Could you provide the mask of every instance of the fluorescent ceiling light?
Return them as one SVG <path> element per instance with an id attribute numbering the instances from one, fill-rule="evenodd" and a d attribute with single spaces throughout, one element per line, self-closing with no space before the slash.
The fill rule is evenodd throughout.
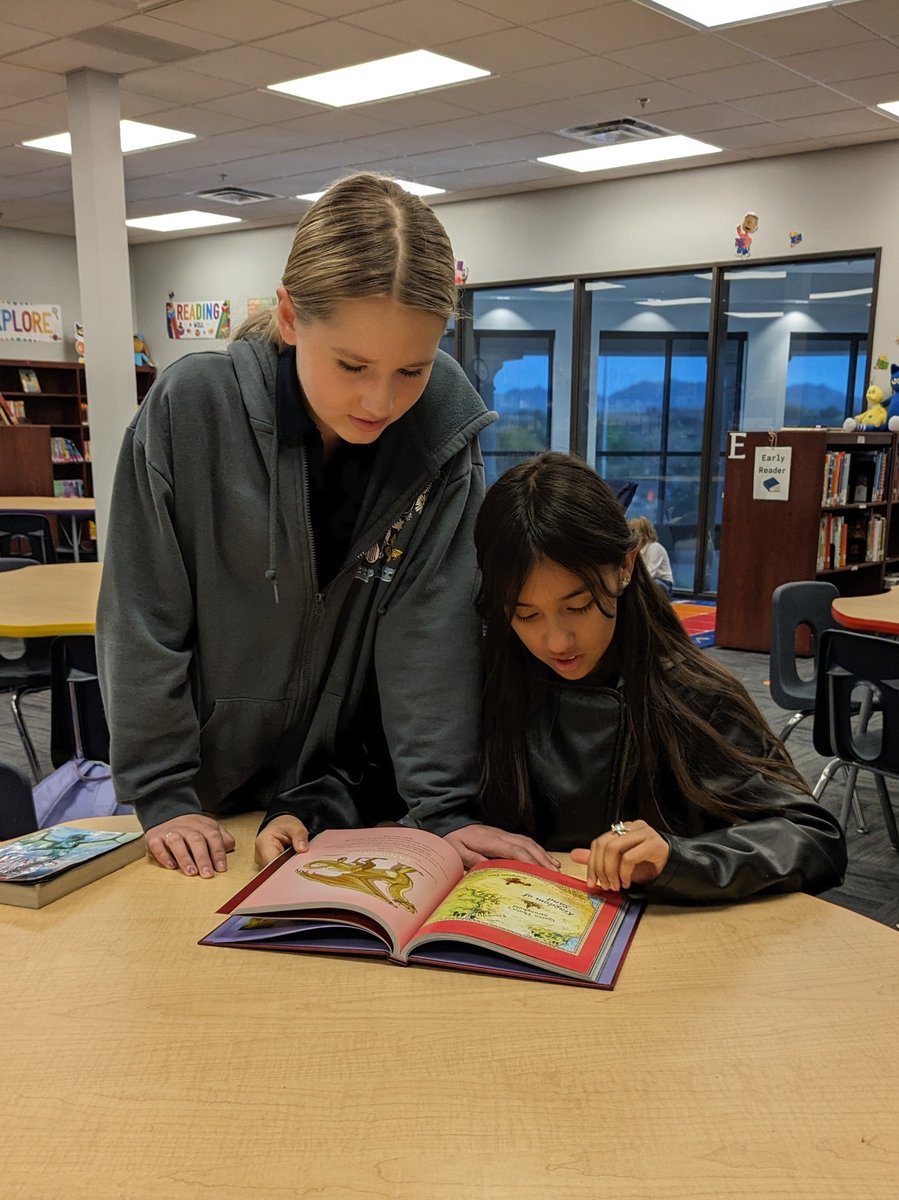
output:
<path id="1" fill-rule="evenodd" d="M 725 271 L 724 278 L 728 280 L 763 279 L 785 279 L 788 273 L 784 270 L 780 271 L 771 271 L 748 269 L 746 270 L 739 270 Z"/>
<path id="2" fill-rule="evenodd" d="M 687 305 L 710 304 L 710 298 L 706 297 L 689 297 L 678 299 L 650 299 L 639 301 L 635 301 L 635 305 L 657 307 L 678 306 Z"/>
<path id="3" fill-rule="evenodd" d="M 394 179 L 393 181 L 409 193 L 420 196 L 424 196 L 445 193 L 446 189 L 439 188 L 404 180 Z M 303 194 L 298 194 L 295 198 L 313 203 L 325 195 L 325 191 Z"/>
<path id="4" fill-rule="evenodd" d="M 627 285 L 606 281 L 592 281 L 587 283 L 586 288 L 587 291 L 595 291 L 617 289 L 623 289 Z"/>
<path id="5" fill-rule="evenodd" d="M 877 107 L 892 115 L 899 116 L 899 101 L 894 101 L 892 102 L 886 102 L 878 104 Z"/>
<path id="6" fill-rule="evenodd" d="M 425 50 L 417 50 L 370 62 L 269 85 L 267 89 L 335 107 L 342 107 L 402 95 L 445 87 L 465 81 L 490 75 L 489 71 Z"/>
<path id="7" fill-rule="evenodd" d="M 809 293 L 809 300 L 817 300 L 821 299 L 850 297 L 864 295 L 870 295 L 874 292 L 872 287 L 856 289 L 813 293 Z"/>
<path id="8" fill-rule="evenodd" d="M 725 311 L 726 316 L 744 319 L 757 319 L 778 318 L 786 316 L 783 311 L 759 312 L 749 312 Z"/>
<path id="9" fill-rule="evenodd" d="M 241 223 L 241 218 L 193 210 L 184 211 L 141 218 L 127 219 L 125 224 L 130 227 L 164 232 L 236 223 Z"/>
<path id="10" fill-rule="evenodd" d="M 120 123 L 120 140 L 121 152 L 125 154 L 195 139 L 195 134 L 123 119 Z M 71 136 L 69 132 L 22 142 L 23 146 L 51 151 L 57 153 L 71 155 L 72 151 Z"/>
<path id="11" fill-rule="evenodd" d="M 534 286 L 529 289 L 532 291 L 546 293 L 556 293 L 572 291 L 574 286 L 573 283 L 558 283 L 558 284 Z"/>
<path id="12" fill-rule="evenodd" d="M 678 16 L 705 27 L 715 27 L 740 24 L 799 12 L 810 9 L 828 7 L 846 0 L 640 0 L 644 5 Z"/>
<path id="13" fill-rule="evenodd" d="M 712 154 L 721 152 L 721 148 L 681 135 L 671 135 L 646 141 L 626 143 L 557 154 L 538 158 L 538 162 L 582 173 L 633 166 L 692 156 Z"/>

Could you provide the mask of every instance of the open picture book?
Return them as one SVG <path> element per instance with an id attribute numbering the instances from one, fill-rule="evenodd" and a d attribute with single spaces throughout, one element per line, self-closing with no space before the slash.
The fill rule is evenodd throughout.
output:
<path id="1" fill-rule="evenodd" d="M 508 860 L 491 860 L 466 871 L 456 850 L 444 839 L 422 830 L 380 826 L 374 829 L 328 830 L 311 840 L 307 854 L 284 853 L 219 910 L 229 916 L 199 944 L 253 949 L 384 957 L 400 964 L 450 968 L 609 989 L 613 987 L 643 908 L 642 901 L 588 887 L 582 880 L 531 864 Z"/>

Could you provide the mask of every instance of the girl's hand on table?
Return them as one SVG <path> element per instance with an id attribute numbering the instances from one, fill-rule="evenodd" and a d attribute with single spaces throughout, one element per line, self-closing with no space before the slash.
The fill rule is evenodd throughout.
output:
<path id="1" fill-rule="evenodd" d="M 164 868 L 181 870 L 185 875 L 212 878 L 215 873 L 227 871 L 226 854 L 235 848 L 235 838 L 215 818 L 197 813 L 177 817 L 150 828 L 146 833 L 148 851 Z"/>
<path id="2" fill-rule="evenodd" d="M 571 851 L 572 861 L 587 865 L 587 883 L 609 891 L 617 891 L 650 882 L 659 875 L 667 863 L 670 852 L 670 845 L 655 829 L 642 820 L 624 822 L 627 833 L 621 834 L 612 830 L 593 840 L 589 849 L 579 848 Z"/>
<path id="3" fill-rule="evenodd" d="M 545 851 L 532 839 L 524 835 L 510 833 L 491 826 L 480 824 L 471 824 L 444 835 L 445 840 L 455 848 L 462 859 L 466 869 L 486 860 L 496 858 L 511 859 L 535 864 L 555 870 L 559 869 L 559 862 Z"/>
<path id="4" fill-rule="evenodd" d="M 308 832 L 304 824 L 295 816 L 288 814 L 281 814 L 274 817 L 257 835 L 255 843 L 255 857 L 256 865 L 261 868 L 267 865 L 292 845 L 296 853 L 303 853 L 308 850 Z"/>

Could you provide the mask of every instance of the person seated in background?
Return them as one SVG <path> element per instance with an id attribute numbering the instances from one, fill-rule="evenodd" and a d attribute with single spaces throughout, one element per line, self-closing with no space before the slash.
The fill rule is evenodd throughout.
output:
<path id="1" fill-rule="evenodd" d="M 649 576 L 670 597 L 673 591 L 673 574 L 667 551 L 658 541 L 655 527 L 647 517 L 634 517 L 628 523 L 631 530 L 639 539 L 638 549 Z"/>
<path id="2" fill-rule="evenodd" d="M 839 822 L 818 804 L 741 683 L 689 640 L 667 599 L 650 578 L 624 514 L 610 489 L 585 462 L 566 455 L 546 452 L 505 472 L 487 493 L 476 522 L 475 540 L 481 576 L 477 605 L 484 625 L 485 681 L 482 722 L 482 817 L 507 829 L 527 833 L 551 851 L 570 850 L 574 861 L 587 864 L 587 882 L 612 891 L 636 887 L 654 899 L 687 903 L 720 903 L 772 892 L 819 891 L 840 885 L 846 866 L 846 848 Z"/>

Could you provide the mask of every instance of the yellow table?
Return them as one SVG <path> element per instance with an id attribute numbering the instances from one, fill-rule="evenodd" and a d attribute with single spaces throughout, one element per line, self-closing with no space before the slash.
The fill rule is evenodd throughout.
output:
<path id="1" fill-rule="evenodd" d="M 26 513 L 69 518 L 74 558 L 75 562 L 80 561 L 80 535 L 78 523 L 81 518 L 95 515 L 95 500 L 91 497 L 19 496 L 0 496 L 0 511 L 19 513 Z"/>
<path id="2" fill-rule="evenodd" d="M 882 593 L 857 597 L 839 597 L 833 601 L 832 608 L 833 616 L 842 626 L 859 631 L 874 633 L 899 634 L 899 587 Z"/>
<path id="3" fill-rule="evenodd" d="M 102 571 L 102 564 L 95 562 L 31 566 L 0 573 L 0 636 L 23 638 L 57 636 L 68 634 L 91 634 L 95 632 L 96 609 Z"/>
<path id="4" fill-rule="evenodd" d="M 249 877 L 255 817 L 247 816 L 227 821 L 239 840 L 228 873 L 212 880 L 190 879 L 140 861 L 37 912 L 0 906 L 0 1009 L 5 1014 L 0 1096 L 4 1148 L 0 1195 L 40 1200 L 253 1200 L 651 1200 L 895 1200 L 899 1175 L 899 933 L 822 901 L 796 894 L 715 910 L 648 909 L 613 993 L 336 958 L 198 947 L 195 942 L 221 919 L 214 910 Z"/>

